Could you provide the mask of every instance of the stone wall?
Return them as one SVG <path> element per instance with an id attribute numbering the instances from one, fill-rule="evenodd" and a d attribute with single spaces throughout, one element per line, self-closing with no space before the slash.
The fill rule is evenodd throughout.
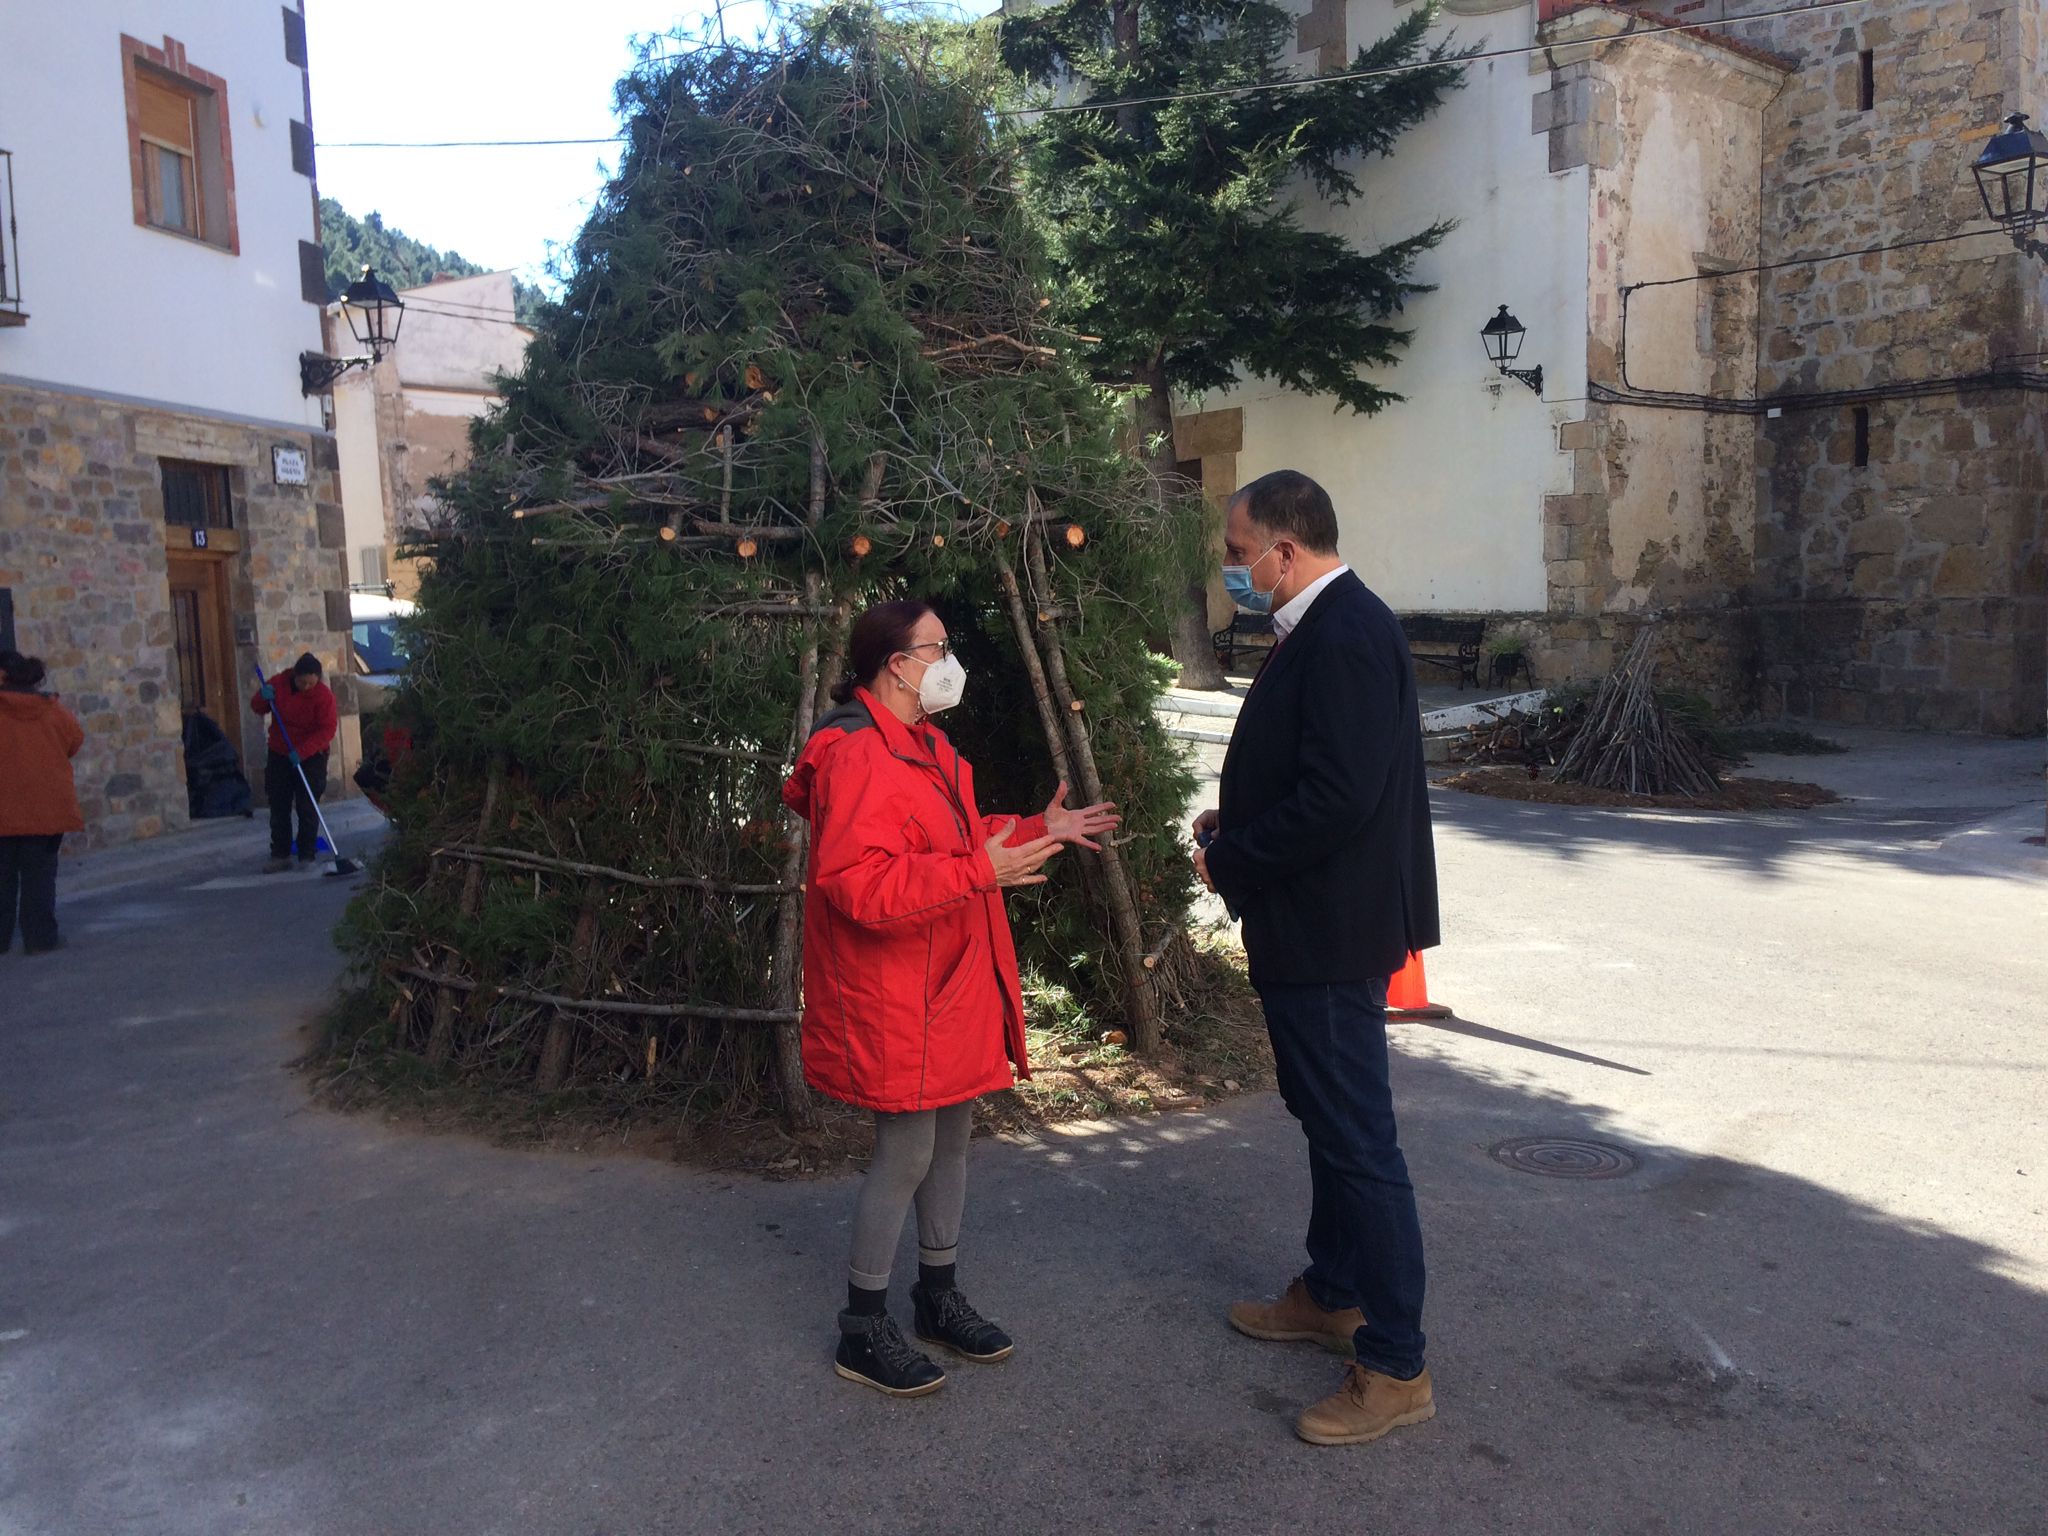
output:
<path id="1" fill-rule="evenodd" d="M 2040 14 L 2032 0 L 1876 0 L 1854 11 L 1763 19 L 1732 29 L 1733 46 L 1667 39 L 1601 46 L 1634 21 L 1627 5 L 1547 6 L 1551 91 L 1537 99 L 1534 131 L 1548 136 L 1552 170 L 1591 167 L 1588 374 L 1595 399 L 1559 436 L 1574 465 L 1570 493 L 1546 498 L 1545 556 L 1550 608 L 1536 659 L 1546 676 L 1597 674 L 1639 614 L 1662 613 L 1685 638 L 1669 659 L 1729 706 L 1894 726 L 2010 732 L 2040 730 L 2048 669 L 2048 397 L 1981 378 L 2040 348 L 2048 315 L 2048 268 L 1989 231 L 1967 164 L 2007 112 L 2045 106 Z M 1730 278 L 1632 292 L 1625 355 L 1616 328 L 1624 289 L 1690 268 Z M 1776 0 L 1707 0 L 1682 14 L 1702 21 L 1775 7 Z M 1691 401 L 1758 402 L 1751 415 L 1677 409 Z M 1638 398 L 1602 402 L 1602 383 Z M 1670 410 L 1639 398 L 1664 391 Z"/>
<path id="2" fill-rule="evenodd" d="M 2039 7 L 2030 0 L 1876 1 L 1853 12 L 1758 21 L 1740 35 L 1798 59 L 1798 72 L 1765 115 L 1764 261 L 1922 240 L 1945 242 L 1766 273 L 1760 292 L 1767 345 L 1757 373 L 1761 396 L 1785 396 L 1783 415 L 1760 422 L 1756 593 L 1769 697 L 1789 712 L 1873 724 L 2010 732 L 2039 730 L 2043 716 L 2044 627 L 2044 396 L 2010 389 L 1961 389 L 1902 399 L 1884 390 L 1976 374 L 2042 346 L 2042 267 L 1994 233 L 1958 241 L 1943 238 L 1987 223 L 1967 164 L 2007 112 L 2039 107 Z M 1798 395 L 1874 390 L 1878 397 L 1816 409 L 1800 406 Z M 1867 463 L 1856 462 L 1858 404 L 1867 414 Z M 1872 102 L 1862 106 L 1862 53 L 1872 55 Z"/>
<path id="3" fill-rule="evenodd" d="M 1754 278 L 1710 276 L 1756 265 L 1764 107 L 1784 84 L 1784 65 L 1707 37 L 1666 37 L 1612 43 L 1633 21 L 1626 12 L 1598 9 L 1573 12 L 1546 27 L 1549 90 L 1535 99 L 1532 130 L 1547 137 L 1552 172 L 1588 167 L 1587 377 L 1596 387 L 1580 419 L 1560 423 L 1556 447 L 1572 464 L 1569 490 L 1545 498 L 1544 555 L 1549 613 L 1524 627 L 1533 634 L 1532 665 L 1544 682 L 1596 676 L 1607 670 L 1644 620 L 1659 618 L 1670 640 L 1663 675 L 1708 692 L 1724 707 L 1749 708 L 1757 668 L 1751 627 L 1737 613 L 1750 592 L 1755 554 L 1755 427 L 1750 417 L 1699 410 L 1699 398 L 1740 399 L 1753 387 L 1757 339 Z M 1624 383 L 1643 403 L 1604 400 L 1598 389 L 1618 390 Z"/>
<path id="4" fill-rule="evenodd" d="M 51 682 L 85 725 L 87 743 L 73 766 L 88 829 L 73 845 L 99 847 L 152 836 L 187 824 L 179 695 L 168 584 L 161 458 L 176 458 L 230 466 L 237 553 L 228 558 L 228 591 L 236 629 L 237 694 L 246 697 L 258 656 L 273 668 L 310 649 L 327 666 L 345 714 L 341 753 L 330 774 L 330 797 L 350 793 L 357 738 L 343 659 L 348 613 L 333 439 L 307 430 L 239 423 L 55 390 L 0 384 L 0 584 L 14 593 L 18 647 L 48 663 Z M 244 764 L 259 797 L 264 744 L 262 723 L 244 711 L 237 721 Z M 282 446 L 306 451 L 310 485 L 275 485 L 271 449 Z"/>

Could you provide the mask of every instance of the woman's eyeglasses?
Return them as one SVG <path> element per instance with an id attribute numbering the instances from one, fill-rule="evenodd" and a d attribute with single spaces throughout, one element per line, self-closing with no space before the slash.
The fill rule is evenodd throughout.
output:
<path id="1" fill-rule="evenodd" d="M 953 643 L 949 638 L 937 641 L 927 642 L 907 646 L 903 649 L 905 654 L 915 654 L 928 649 L 937 649 L 938 658 L 942 660 L 955 654 Z"/>

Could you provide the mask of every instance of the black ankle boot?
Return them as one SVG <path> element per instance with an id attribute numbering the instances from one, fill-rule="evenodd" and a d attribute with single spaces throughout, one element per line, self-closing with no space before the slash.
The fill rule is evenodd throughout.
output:
<path id="1" fill-rule="evenodd" d="M 872 1318 L 842 1311 L 838 1317 L 841 1336 L 835 1360 L 836 1374 L 896 1397 L 915 1397 L 936 1391 L 945 1383 L 944 1371 L 905 1340 L 894 1320 L 886 1315 Z"/>
<path id="2" fill-rule="evenodd" d="M 1009 1357 L 1015 1346 L 1005 1331 L 981 1317 L 958 1289 L 930 1290 L 920 1283 L 912 1287 L 916 1334 L 921 1340 L 941 1346 L 966 1359 L 978 1363 L 993 1363 Z"/>

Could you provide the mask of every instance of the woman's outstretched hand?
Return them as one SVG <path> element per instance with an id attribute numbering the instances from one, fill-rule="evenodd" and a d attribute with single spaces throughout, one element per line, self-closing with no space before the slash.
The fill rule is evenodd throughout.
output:
<path id="1" fill-rule="evenodd" d="M 1062 843 L 1073 843 L 1093 851 L 1100 851 L 1100 844 L 1092 839 L 1110 831 L 1119 825 L 1121 819 L 1113 802 L 1103 802 L 1083 808 L 1070 809 L 1064 805 L 1069 786 L 1062 780 L 1044 811 L 1044 818 L 1049 836 Z"/>
<path id="2" fill-rule="evenodd" d="M 1017 826 L 1014 818 L 1003 822 L 995 835 L 984 846 L 995 872 L 998 887 L 1044 884 L 1047 877 L 1040 872 L 1043 865 L 1062 849 L 1058 838 L 1048 836 L 1014 846 L 1004 845 Z"/>

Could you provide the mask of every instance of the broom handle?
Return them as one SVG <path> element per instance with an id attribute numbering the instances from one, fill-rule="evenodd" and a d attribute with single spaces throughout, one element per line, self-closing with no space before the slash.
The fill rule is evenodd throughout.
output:
<path id="1" fill-rule="evenodd" d="M 316 821 L 328 844 L 331 856 L 338 861 L 341 856 L 338 845 L 324 818 L 318 797 L 314 795 L 295 744 L 273 697 L 271 701 L 271 719 L 287 743 L 292 764 L 315 811 Z M 260 663 L 251 663 L 260 687 L 265 688 L 272 686 Z"/>

